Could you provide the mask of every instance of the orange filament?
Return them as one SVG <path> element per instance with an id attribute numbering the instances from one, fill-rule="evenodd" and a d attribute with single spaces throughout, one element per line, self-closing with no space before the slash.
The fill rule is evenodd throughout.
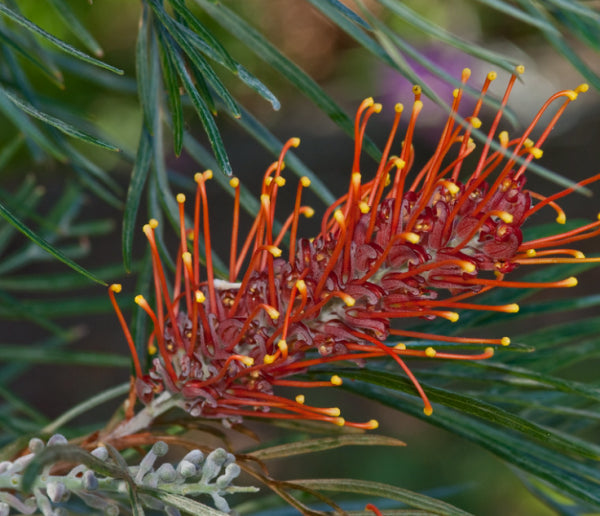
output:
<path id="1" fill-rule="evenodd" d="M 120 323 L 131 353 L 137 378 L 141 378 L 143 375 L 137 351 L 133 339 L 123 315 L 116 301 L 114 293 L 121 293 L 122 287 L 120 284 L 111 284 L 108 289 L 109 297 Z"/>

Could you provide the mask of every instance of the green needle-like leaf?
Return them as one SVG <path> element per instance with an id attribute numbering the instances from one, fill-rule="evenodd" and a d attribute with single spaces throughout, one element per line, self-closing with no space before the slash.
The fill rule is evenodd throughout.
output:
<path id="1" fill-rule="evenodd" d="M 104 53 L 100 45 L 92 35 L 79 20 L 65 0 L 50 0 L 50 4 L 54 7 L 55 11 L 63 20 L 66 26 L 92 53 L 99 57 L 103 57 Z"/>
<path id="2" fill-rule="evenodd" d="M 81 131 L 63 121 L 40 111 L 28 103 L 20 99 L 1 87 L 0 91 L 4 95 L 18 107 L 30 115 L 56 128 L 60 131 L 70 136 L 112 151 L 119 151 L 119 148 L 113 145 Z"/>
<path id="3" fill-rule="evenodd" d="M 0 203 L 0 215 L 19 231 L 41 248 L 57 259 L 89 279 L 102 285 L 107 285 L 104 281 L 94 276 L 93 274 L 77 264 L 26 226 L 23 222 L 12 214 L 12 213 L 4 204 Z"/>
<path id="4" fill-rule="evenodd" d="M 72 56 L 94 65 L 105 69 L 117 74 L 122 75 L 124 72 L 120 69 L 96 59 L 82 52 L 53 36 L 35 24 L 13 11 L 3 4 L 0 3 L 0 13 L 30 31 L 40 36 L 63 51 Z"/>
<path id="5" fill-rule="evenodd" d="M 442 501 L 390 485 L 377 482 L 355 479 L 348 479 L 342 478 L 338 479 L 314 479 L 292 480 L 290 483 L 314 490 L 321 491 L 325 491 L 342 492 L 366 495 L 374 499 L 381 498 L 396 500 L 406 504 L 407 506 L 429 511 L 429 514 L 444 516 L 471 516 L 469 513 Z"/>

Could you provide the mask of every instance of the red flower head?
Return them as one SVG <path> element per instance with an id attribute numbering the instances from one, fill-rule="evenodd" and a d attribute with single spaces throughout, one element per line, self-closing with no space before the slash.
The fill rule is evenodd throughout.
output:
<path id="1" fill-rule="evenodd" d="M 495 72 L 487 76 L 472 115 L 462 124 L 455 120 L 463 90 L 455 90 L 452 108 L 435 153 L 419 172 L 411 172 L 415 154 L 411 142 L 417 118 L 423 106 L 417 86 L 406 134 L 397 156 L 390 155 L 403 107 L 397 104 L 393 125 L 375 176 L 366 182 L 360 172 L 361 147 L 368 119 L 382 108 L 371 99 L 363 100 L 356 114 L 354 163 L 348 192 L 325 211 L 319 234 L 313 239 L 296 239 L 300 215 L 311 216 L 314 210 L 301 204 L 301 193 L 311 182 L 303 177 L 298 185 L 294 210 L 277 235 L 274 231 L 274 216 L 278 190 L 285 182 L 281 174 L 285 152 L 299 144 L 298 138 L 287 141 L 279 158 L 265 173 L 260 200 L 262 204 L 252 227 L 238 252 L 239 180 L 230 180 L 235 192 L 229 274 L 228 280 L 215 279 L 212 261 L 208 201 L 204 183 L 212 177 L 210 170 L 195 176 L 197 184 L 193 229 L 184 225 L 184 194 L 177 195 L 180 211 L 180 242 L 174 287 L 171 295 L 155 241 L 156 220 L 143 227 L 152 251 L 156 299 L 153 309 L 141 295 L 135 300 L 151 317 L 154 327 L 148 349 L 159 351 L 148 374 L 144 374 L 129 332 L 114 298 L 121 286 L 111 285 L 109 292 L 133 354 L 138 397 L 146 403 L 164 389 L 180 397 L 181 404 L 193 415 L 230 420 L 245 416 L 319 420 L 365 428 L 375 428 L 378 422 L 347 423 L 338 409 L 307 406 L 302 395 L 292 400 L 274 393 L 277 386 L 312 387 L 338 385 L 343 381 L 336 375 L 323 382 L 295 378 L 320 364 L 388 357 L 402 368 L 423 400 L 425 414 L 433 412 L 427 396 L 405 362 L 406 357 L 480 360 L 493 356 L 492 346 L 476 354 L 460 354 L 407 348 L 404 344 L 390 345 L 385 342 L 393 336 L 491 346 L 509 344 L 509 339 L 460 338 L 420 333 L 403 329 L 401 322 L 407 318 L 458 320 L 456 309 L 516 312 L 518 305 L 485 306 L 470 302 L 471 297 L 494 288 L 570 287 L 576 284 L 575 277 L 544 284 L 507 281 L 504 276 L 520 264 L 560 263 L 589 261 L 579 251 L 561 248 L 566 244 L 600 234 L 600 221 L 535 241 L 523 241 L 521 227 L 533 213 L 549 205 L 557 211 L 559 224 L 566 218 L 555 201 L 574 191 L 571 187 L 546 198 L 525 188 L 525 171 L 530 160 L 542 156 L 541 146 L 565 108 L 587 85 L 554 94 L 522 135 L 511 140 L 505 131 L 498 134 L 499 143 L 492 143 L 515 79 L 523 70 L 520 66 L 510 79 L 499 110 L 492 123 L 473 170 L 464 170 L 464 161 L 476 148 L 470 133 L 482 125 L 477 117 Z M 529 139 L 541 116 L 555 100 L 563 103 L 535 142 Z M 198 247 L 202 232 L 206 250 L 206 268 L 201 274 Z M 280 245 L 286 233 L 290 240 L 289 254 L 284 259 Z M 600 179 L 599 175 L 578 183 L 582 186 Z M 466 83 L 470 73 L 466 68 L 461 79 Z"/>

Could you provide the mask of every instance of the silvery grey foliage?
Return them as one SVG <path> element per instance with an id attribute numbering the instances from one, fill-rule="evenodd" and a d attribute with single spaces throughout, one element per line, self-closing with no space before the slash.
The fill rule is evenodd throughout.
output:
<path id="1" fill-rule="evenodd" d="M 81 504 L 69 504 L 75 496 L 87 506 L 87 512 L 101 513 L 113 516 L 118 515 L 121 508 L 136 503 L 134 514 L 143 515 L 144 508 L 163 512 L 169 516 L 179 516 L 182 512 L 214 515 L 231 512 L 225 496 L 237 492 L 255 492 L 257 488 L 233 486 L 231 482 L 239 476 L 241 469 L 235 462 L 235 456 L 220 448 L 214 450 L 206 456 L 199 450 L 192 450 L 176 465 L 166 462 L 157 465 L 157 460 L 168 452 L 168 445 L 162 441 L 156 442 L 137 465 L 125 466 L 123 470 L 118 469 L 124 462 L 123 458 L 114 456 L 115 451 L 101 445 L 90 454 L 106 465 L 109 471 L 119 472 L 118 476 L 111 476 L 105 471 L 100 473 L 83 464 L 77 465 L 64 474 L 51 474 L 52 464 L 47 464 L 33 484 L 31 493 L 23 493 L 22 482 L 26 469 L 46 447 L 68 445 L 66 438 L 59 434 L 54 434 L 45 445 L 38 437 L 29 441 L 29 453 L 14 460 L 0 462 L 0 516 L 15 514 L 30 515 L 36 513 L 45 516 L 60 516 L 73 513 Z M 211 497 L 216 510 L 194 500 L 202 494 Z"/>

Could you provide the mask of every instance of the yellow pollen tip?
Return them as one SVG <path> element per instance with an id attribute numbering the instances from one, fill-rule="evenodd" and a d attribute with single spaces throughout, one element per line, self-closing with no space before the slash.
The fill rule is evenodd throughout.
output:
<path id="1" fill-rule="evenodd" d="M 452 94 L 455 99 L 459 94 L 460 90 L 457 88 L 453 90 Z"/>
<path id="2" fill-rule="evenodd" d="M 145 298 L 141 295 L 137 295 L 134 299 L 134 302 L 139 305 L 145 302 Z"/>
<path id="3" fill-rule="evenodd" d="M 481 127 L 482 123 L 480 119 L 476 117 L 472 117 L 470 121 L 473 128 L 478 129 Z"/>
<path id="4" fill-rule="evenodd" d="M 364 98 L 363 103 L 365 107 L 369 107 L 373 105 L 374 104 L 374 100 L 373 97 L 369 97 L 365 99 Z"/>
<path id="5" fill-rule="evenodd" d="M 208 169 L 204 171 L 202 175 L 204 180 L 209 180 L 213 178 L 213 171 L 209 169 Z"/>
<path id="6" fill-rule="evenodd" d="M 306 284 L 304 280 L 297 280 L 295 285 L 298 291 L 302 292 L 300 293 L 305 293 L 307 289 L 306 286 Z"/>
<path id="7" fill-rule="evenodd" d="M 403 238 L 408 242 L 414 244 L 418 244 L 420 240 L 420 236 L 417 234 L 413 232 L 407 232 L 403 234 Z"/>
<path id="8" fill-rule="evenodd" d="M 391 178 L 389 172 L 388 174 L 386 174 L 385 185 L 387 188 L 391 182 Z"/>
<path id="9" fill-rule="evenodd" d="M 403 343 L 399 343 L 394 346 L 394 349 L 401 350 L 406 350 L 406 345 Z"/>
<path id="10" fill-rule="evenodd" d="M 270 306 L 266 306 L 265 309 L 267 313 L 272 320 L 274 320 L 278 319 L 280 315 L 279 311 L 274 308 Z"/>
<path id="11" fill-rule="evenodd" d="M 206 298 L 203 292 L 198 290 L 196 291 L 195 292 L 195 301 L 198 303 L 203 303 L 206 299 Z"/>
<path id="12" fill-rule="evenodd" d="M 358 205 L 359 209 L 362 214 L 366 214 L 370 212 L 370 208 L 367 202 L 363 201 L 360 201 Z"/>
<path id="13" fill-rule="evenodd" d="M 494 348 L 490 347 L 488 347 L 484 350 L 486 354 L 489 354 L 493 356 L 495 352 Z"/>
<path id="14" fill-rule="evenodd" d="M 343 382 L 342 378 L 337 375 L 333 375 L 330 379 L 331 384 L 335 386 L 341 386 Z"/>
<path id="15" fill-rule="evenodd" d="M 431 416 L 433 412 L 433 410 L 431 406 L 428 406 L 424 407 L 423 411 L 426 416 Z"/>
<path id="16" fill-rule="evenodd" d="M 460 192 L 460 188 L 454 183 L 449 181 L 447 181 L 444 185 L 450 194 L 454 196 Z"/>
<path id="17" fill-rule="evenodd" d="M 376 113 L 380 113 L 382 109 L 382 104 L 378 103 L 375 103 L 373 106 L 373 111 Z"/>
<path id="18" fill-rule="evenodd" d="M 159 225 L 159 223 L 157 219 L 152 218 L 152 219 L 149 220 L 149 225 L 152 229 L 156 229 Z"/>
<path id="19" fill-rule="evenodd" d="M 502 211 L 497 214 L 500 219 L 505 223 L 507 224 L 511 224 L 513 222 L 514 218 L 512 214 L 508 212 L 507 212 Z"/>
<path id="20" fill-rule="evenodd" d="M 185 252 L 182 254 L 182 258 L 184 262 L 191 262 L 192 258 L 192 256 L 190 252 Z"/>
<path id="21" fill-rule="evenodd" d="M 302 176 L 300 180 L 301 183 L 304 188 L 308 188 L 311 184 L 311 182 L 309 178 L 305 176 Z"/>
<path id="22" fill-rule="evenodd" d="M 120 284 L 111 284 L 109 288 L 112 292 L 116 293 L 120 293 L 122 289 L 122 285 Z"/>
<path id="23" fill-rule="evenodd" d="M 273 180 L 273 178 L 269 176 L 264 179 L 264 185 L 266 186 L 270 186 Z"/>
<path id="24" fill-rule="evenodd" d="M 581 93 L 587 92 L 589 90 L 589 86 L 587 83 L 583 83 L 576 88 L 575 89 L 576 92 Z"/>
<path id="25" fill-rule="evenodd" d="M 342 417 L 338 417 L 334 420 L 334 424 L 335 424 L 338 426 L 344 426 L 346 422 L 344 418 Z"/>
<path id="26" fill-rule="evenodd" d="M 203 176 L 202 173 L 199 172 L 194 174 L 194 181 L 198 183 L 199 183 L 203 180 Z"/>
<path id="27" fill-rule="evenodd" d="M 301 142 L 300 138 L 296 137 L 292 138 L 291 137 L 290 142 L 291 146 L 296 147 L 298 147 L 299 146 Z"/>
<path id="28" fill-rule="evenodd" d="M 583 252 L 577 251 L 576 250 L 574 257 L 577 259 L 585 259 L 585 254 Z"/>
<path id="29" fill-rule="evenodd" d="M 597 216 L 597 219 L 600 220 L 600 212 Z"/>
<path id="30" fill-rule="evenodd" d="M 287 343 L 285 339 L 282 339 L 278 341 L 277 345 L 280 351 L 282 351 L 282 353 L 287 352 L 288 348 Z"/>
<path id="31" fill-rule="evenodd" d="M 232 188 L 236 188 L 239 186 L 240 182 L 238 178 L 237 177 L 233 177 L 235 178 L 230 179 L 229 184 Z"/>
<path id="32" fill-rule="evenodd" d="M 276 258 L 281 256 L 282 252 L 283 251 L 279 248 L 274 246 L 272 246 L 269 248 L 269 252 L 270 252 L 272 256 L 276 257 Z"/>
<path id="33" fill-rule="evenodd" d="M 508 337 L 502 337 L 500 342 L 502 346 L 509 346 L 511 343 L 511 339 Z"/>
<path id="34" fill-rule="evenodd" d="M 351 182 L 360 184 L 361 180 L 361 174 L 358 172 L 353 172 L 351 176 Z"/>
<path id="35" fill-rule="evenodd" d="M 578 94 L 576 91 L 572 90 L 568 90 L 564 92 L 563 91 L 563 95 L 569 98 L 570 101 L 573 101 L 577 99 L 578 95 Z"/>
<path id="36" fill-rule="evenodd" d="M 543 153 L 542 149 L 536 147 L 532 147 L 530 150 L 530 153 L 535 157 L 533 158 L 540 159 L 543 155 Z"/>
<path id="37" fill-rule="evenodd" d="M 497 72 L 493 71 L 490 71 L 487 75 L 488 80 L 492 81 L 496 79 L 497 77 Z"/>
<path id="38" fill-rule="evenodd" d="M 270 202 L 270 198 L 271 198 L 269 194 L 262 194 L 260 197 L 261 203 L 263 204 L 267 204 Z M 268 178 L 268 179 L 272 180 L 272 178 Z M 270 183 L 272 181 L 269 181 L 269 185 Z M 268 184 L 267 185 L 268 187 Z"/>
<path id="39" fill-rule="evenodd" d="M 305 402 L 305 396 L 301 394 L 300 394 L 295 397 L 295 400 L 298 404 L 303 405 Z"/>
<path id="40" fill-rule="evenodd" d="M 534 257 L 538 254 L 537 253 L 535 250 L 536 249 L 528 249 L 526 252 L 527 257 Z"/>
<path id="41" fill-rule="evenodd" d="M 399 158 L 394 160 L 394 166 L 399 170 L 403 169 L 406 166 L 406 162 L 403 160 Z"/>
<path id="42" fill-rule="evenodd" d="M 532 147 L 533 147 L 534 143 L 530 138 L 528 138 L 523 141 L 523 148 L 524 146 L 527 150 L 528 149 Z"/>
<path id="43" fill-rule="evenodd" d="M 311 207 L 306 207 L 304 211 L 304 215 L 306 218 L 310 218 L 313 217 L 315 212 L 313 208 Z"/>
<path id="44" fill-rule="evenodd" d="M 507 146 L 509 141 L 509 136 L 507 131 L 502 131 L 499 135 L 499 140 L 502 146 Z"/>
<path id="45" fill-rule="evenodd" d="M 286 182 L 285 178 L 279 176 L 275 178 L 275 183 L 276 181 L 277 186 L 282 187 L 286 184 Z"/>
<path id="46" fill-rule="evenodd" d="M 273 355 L 266 354 L 263 359 L 264 364 L 268 365 L 273 363 L 275 360 L 275 356 Z"/>
<path id="47" fill-rule="evenodd" d="M 247 356 L 243 356 L 240 358 L 240 362 L 241 362 L 248 367 L 251 367 L 253 364 L 254 366 L 254 359 L 251 357 Z"/>
<path id="48" fill-rule="evenodd" d="M 422 89 L 421 86 L 417 85 L 413 85 L 412 90 L 413 94 L 418 95 L 419 95 L 422 93 Z"/>
<path id="49" fill-rule="evenodd" d="M 420 112 L 422 110 L 423 106 L 423 102 L 419 100 L 418 100 L 414 102 L 413 107 L 414 111 Z"/>
<path id="50" fill-rule="evenodd" d="M 377 429 L 379 426 L 379 422 L 373 418 L 366 423 L 365 428 L 371 430 Z"/>
<path id="51" fill-rule="evenodd" d="M 403 104 L 399 103 L 398 103 L 396 104 L 395 104 L 394 108 L 397 113 L 399 113 L 403 112 L 404 108 Z"/>
<path id="52" fill-rule="evenodd" d="M 524 65 L 518 65 L 515 69 L 516 73 L 520 75 L 524 73 L 525 72 L 525 68 Z"/>
<path id="53" fill-rule="evenodd" d="M 450 320 L 452 322 L 457 322 L 459 319 L 459 314 L 455 312 L 448 312 L 448 320 Z"/>
<path id="54" fill-rule="evenodd" d="M 467 67 L 465 67 L 462 71 L 462 76 L 463 80 L 467 80 L 471 75 L 471 69 Z"/>
<path id="55" fill-rule="evenodd" d="M 333 407 L 329 408 L 321 409 L 325 414 L 334 417 L 339 417 L 341 413 L 341 410 L 337 407 Z"/>
<path id="56" fill-rule="evenodd" d="M 559 213 L 559 214 L 556 219 L 556 222 L 560 224 L 565 224 L 566 222 L 566 217 L 565 213 Z"/>
<path id="57" fill-rule="evenodd" d="M 520 307 L 518 304 L 514 303 L 510 304 L 507 304 L 505 308 L 508 313 L 515 313 L 519 312 L 520 308 Z"/>
<path id="58" fill-rule="evenodd" d="M 354 305 L 356 301 L 353 297 L 348 295 L 344 295 L 343 300 L 346 305 L 346 306 L 350 307 L 354 306 Z"/>
<path id="59" fill-rule="evenodd" d="M 577 285 L 578 283 L 578 281 L 576 277 L 568 277 L 564 282 L 565 286 L 569 287 L 573 287 Z"/>
<path id="60" fill-rule="evenodd" d="M 436 356 L 436 350 L 432 347 L 427 347 L 425 351 L 426 356 L 432 358 Z"/>
<path id="61" fill-rule="evenodd" d="M 476 265 L 471 262 L 464 260 L 465 261 L 461 261 L 461 268 L 466 272 L 471 273 L 476 271 Z"/>
<path id="62" fill-rule="evenodd" d="M 157 352 L 158 351 L 156 346 L 154 344 L 150 344 L 148 347 L 148 353 L 151 355 L 155 355 Z"/>
<path id="63" fill-rule="evenodd" d="M 178 203 L 182 204 L 185 202 L 186 198 L 184 194 L 183 193 L 179 193 L 178 195 L 177 193 L 176 199 Z"/>
<path id="64" fill-rule="evenodd" d="M 343 212 L 339 209 L 334 212 L 334 217 L 337 222 L 341 224 L 345 222 L 345 218 Z"/>

